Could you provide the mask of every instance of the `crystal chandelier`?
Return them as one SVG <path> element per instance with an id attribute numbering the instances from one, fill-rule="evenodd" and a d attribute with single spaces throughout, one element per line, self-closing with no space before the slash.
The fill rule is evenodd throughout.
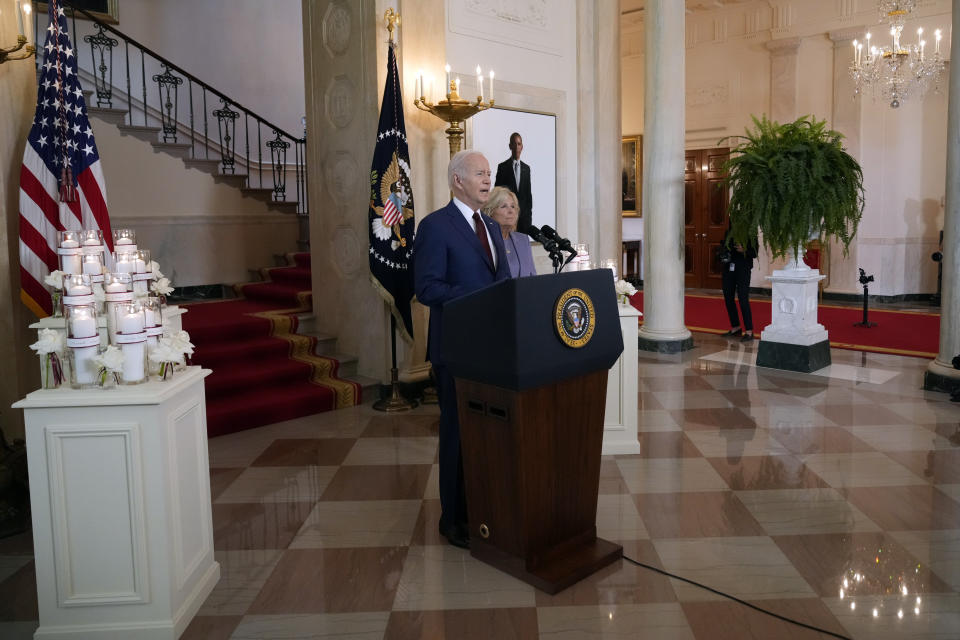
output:
<path id="1" fill-rule="evenodd" d="M 912 96 L 923 96 L 932 85 L 938 91 L 941 74 L 946 66 L 940 52 L 942 35 L 940 29 L 935 30 L 935 44 L 932 53 L 927 50 L 922 28 L 918 28 L 916 43 L 901 43 L 902 35 L 907 15 L 916 7 L 917 0 L 879 0 L 878 7 L 881 20 L 889 23 L 892 46 L 872 46 L 870 33 L 866 33 L 866 43 L 853 40 L 854 58 L 850 69 L 855 85 L 855 95 L 860 95 L 869 89 L 875 98 L 889 99 L 891 108 L 898 108 L 902 100 Z"/>

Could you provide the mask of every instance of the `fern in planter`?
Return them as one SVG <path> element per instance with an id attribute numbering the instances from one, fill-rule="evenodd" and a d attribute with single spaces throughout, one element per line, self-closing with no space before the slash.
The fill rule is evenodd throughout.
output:
<path id="1" fill-rule="evenodd" d="M 741 142 L 731 150 L 731 157 L 724 165 L 726 183 L 732 187 L 729 210 L 732 226 L 731 241 L 745 245 L 761 231 L 764 243 L 775 258 L 784 257 L 791 249 L 799 259 L 802 249 L 810 240 L 834 237 L 842 243 L 845 256 L 862 216 L 864 201 L 861 166 L 841 146 L 842 133 L 826 129 L 826 123 L 807 115 L 783 126 L 764 117 L 759 120 L 754 116 L 755 131 L 746 130 L 746 136 L 733 136 L 720 141 L 735 139 Z"/>

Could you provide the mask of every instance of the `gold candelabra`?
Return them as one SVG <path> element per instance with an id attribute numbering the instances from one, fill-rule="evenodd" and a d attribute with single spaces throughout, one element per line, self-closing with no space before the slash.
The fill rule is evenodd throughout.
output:
<path id="1" fill-rule="evenodd" d="M 451 158 L 455 153 L 461 150 L 465 131 L 463 127 L 463 123 L 478 112 L 488 109 L 494 106 L 492 95 L 488 101 L 484 101 L 482 93 L 482 76 L 478 76 L 479 94 L 475 102 L 461 98 L 458 89 L 458 80 L 448 80 L 446 99 L 433 104 L 427 101 L 422 81 L 419 82 L 421 95 L 415 97 L 414 104 L 418 109 L 431 113 L 450 125 L 445 131 L 448 137 Z M 491 71 L 490 81 L 492 94 L 493 75 Z"/>
<path id="2" fill-rule="evenodd" d="M 17 40 L 17 46 L 7 49 L 0 48 L 0 64 L 9 61 L 26 59 L 32 57 L 36 52 L 36 46 L 27 44 L 27 38 L 23 35 L 18 35 Z M 10 55 L 22 49 L 24 49 L 24 53 L 16 56 Z"/>

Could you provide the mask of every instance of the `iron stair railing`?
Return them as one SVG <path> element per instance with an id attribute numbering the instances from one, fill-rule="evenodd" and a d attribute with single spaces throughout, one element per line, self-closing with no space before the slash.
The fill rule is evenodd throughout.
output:
<path id="1" fill-rule="evenodd" d="M 164 144 L 177 144 L 185 129 L 190 134 L 189 157 L 196 160 L 216 160 L 220 175 L 246 175 L 246 188 L 268 190 L 272 203 L 296 202 L 296 213 L 301 216 L 307 216 L 306 136 L 296 137 L 257 114 L 139 42 L 67 0 L 62 0 L 63 5 L 71 9 L 72 28 L 71 33 L 78 65 L 94 76 L 96 107 L 114 109 L 114 98 L 122 98 L 114 82 L 114 52 L 122 47 L 126 105 L 130 126 L 137 126 L 142 112 L 142 127 L 155 127 Z M 78 12 L 91 22 L 94 32 L 80 36 L 75 20 Z M 295 184 L 295 200 L 288 200 L 288 185 L 291 166 L 287 164 L 288 151 L 293 148 L 292 176 Z M 47 16 L 35 11 L 34 33 L 41 39 L 45 35 L 40 26 Z M 155 101 L 148 97 L 148 76 L 156 86 Z M 87 48 L 80 45 L 80 39 L 89 46 L 89 59 L 85 62 L 81 53 Z M 216 120 L 216 142 L 210 136 L 211 120 Z M 181 88 L 186 82 L 187 104 L 181 102 Z M 158 126 L 151 124 L 151 111 L 159 114 Z M 198 114 L 202 114 L 202 133 L 198 128 Z M 270 168 L 264 172 L 265 150 Z M 134 102 L 134 94 L 139 93 L 142 100 Z M 237 147 L 241 142 L 243 153 L 237 154 Z M 41 64 L 43 56 L 37 55 L 37 66 Z M 140 70 L 135 69 L 138 52 Z M 131 48 L 135 58 L 131 64 Z M 237 173 L 238 167 L 246 173 Z"/>

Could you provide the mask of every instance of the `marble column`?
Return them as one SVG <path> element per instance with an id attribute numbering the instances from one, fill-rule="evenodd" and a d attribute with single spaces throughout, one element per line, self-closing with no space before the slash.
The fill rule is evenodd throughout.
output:
<path id="1" fill-rule="evenodd" d="M 579 201 L 576 239 L 589 244 L 592 258 L 596 263 L 612 257 L 620 263 L 622 228 L 620 180 L 611 178 L 620 174 L 621 119 L 620 48 L 619 3 L 577 0 L 578 86 L 578 109 Z"/>
<path id="2" fill-rule="evenodd" d="M 642 200 L 644 232 L 644 323 L 639 332 L 639 347 L 643 350 L 673 353 L 693 348 L 693 339 L 684 324 L 684 266 L 685 262 L 684 221 L 685 55 L 685 4 L 671 0 L 648 0 L 646 4 L 645 29 L 644 162 Z"/>
<path id="3" fill-rule="evenodd" d="M 369 203 L 369 169 L 376 136 L 380 100 L 386 69 L 386 32 L 377 1 L 342 2 L 335 0 L 303 1 L 305 96 L 308 137 L 307 149 L 310 238 L 312 264 L 314 325 L 317 331 L 337 337 L 337 350 L 358 355 L 358 373 L 384 380 L 389 378 L 389 318 L 386 305 L 369 283 L 367 218 L 363 214 Z"/>
<path id="4" fill-rule="evenodd" d="M 449 162 L 449 145 L 443 132 L 447 125 L 440 118 L 413 107 L 414 77 L 418 69 L 437 83 L 446 62 L 446 40 L 445 36 L 446 14 L 444 0 L 392 0 L 385 5 L 393 6 L 400 12 L 402 21 L 399 33 L 398 61 L 405 102 L 405 119 L 412 174 L 411 179 L 416 206 L 415 214 L 417 223 L 434 210 L 444 206 L 450 197 L 445 173 Z M 399 378 L 411 395 L 419 395 L 419 388 L 428 383 L 431 366 L 426 359 L 426 347 L 429 309 L 415 301 L 412 306 L 414 328 L 413 345 L 398 341 Z M 378 15 L 382 16 L 385 9 L 378 8 Z M 379 79 L 382 89 L 383 78 Z"/>
<path id="5" fill-rule="evenodd" d="M 770 118 L 780 123 L 791 122 L 797 118 L 798 71 L 798 52 L 801 38 L 793 37 L 768 41 L 765 46 L 771 52 L 770 105 Z"/>
<path id="6" fill-rule="evenodd" d="M 939 352 L 936 358 L 928 366 L 924 382 L 924 389 L 954 392 L 960 389 L 960 371 L 952 368 L 952 359 L 960 353 L 960 258 L 957 254 L 957 249 L 960 244 L 960 65 L 954 63 L 953 53 L 960 52 L 960 0 L 953 0 L 949 76 L 945 210 L 944 214 L 943 235 L 942 289 Z"/>
<path id="7" fill-rule="evenodd" d="M 866 27 L 858 26 L 830 32 L 829 37 L 834 44 L 833 55 L 833 91 L 831 128 L 844 135 L 843 148 L 856 160 L 861 161 L 862 96 L 854 99 L 854 82 L 849 70 L 853 57 L 853 49 L 852 44 L 855 39 L 862 39 L 866 31 Z M 829 246 L 829 265 L 826 291 L 857 294 L 861 292 L 857 279 L 858 251 L 856 237 L 849 247 L 849 255 L 844 259 L 842 243 L 831 239 Z"/>

